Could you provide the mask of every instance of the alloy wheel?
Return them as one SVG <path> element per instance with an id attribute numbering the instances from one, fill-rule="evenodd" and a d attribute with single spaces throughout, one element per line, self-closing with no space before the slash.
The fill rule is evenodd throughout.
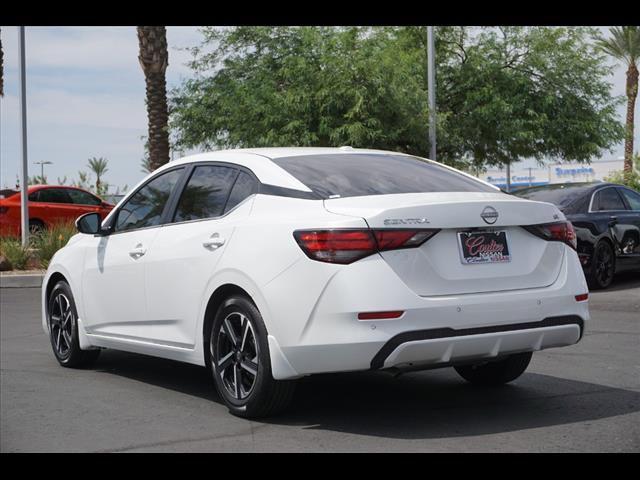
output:
<path id="1" fill-rule="evenodd" d="M 213 338 L 211 344 L 211 355 L 215 360 L 215 367 L 224 387 L 228 394 L 237 400 L 242 400 L 249 396 L 257 380 L 259 351 L 258 343 L 252 323 L 247 316 L 239 312 L 232 312 L 225 317 L 220 326 L 220 330 L 215 341 L 215 349 Z"/>
<path id="2" fill-rule="evenodd" d="M 596 278 L 601 285 L 607 285 L 610 281 L 613 275 L 613 254 L 611 250 L 607 245 L 603 243 L 597 249 L 595 260 L 595 268 Z"/>
<path id="3" fill-rule="evenodd" d="M 51 309 L 49 318 L 50 324 L 50 330 L 54 348 L 59 357 L 64 358 L 70 351 L 72 343 L 73 313 L 69 299 L 64 293 L 58 293 L 54 301 Z"/>

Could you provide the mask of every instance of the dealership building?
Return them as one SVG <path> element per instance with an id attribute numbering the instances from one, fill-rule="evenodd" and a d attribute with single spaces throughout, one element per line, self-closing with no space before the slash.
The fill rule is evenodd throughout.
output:
<path id="1" fill-rule="evenodd" d="M 522 167 L 517 164 L 511 165 L 511 188 L 515 188 L 550 184 L 584 182 L 602 181 L 614 171 L 623 169 L 623 159 L 618 160 L 596 161 L 589 164 L 561 163 L 552 164 L 542 167 Z M 505 169 L 491 169 L 477 176 L 480 178 L 500 188 L 505 188 L 507 183 L 506 173 Z"/>

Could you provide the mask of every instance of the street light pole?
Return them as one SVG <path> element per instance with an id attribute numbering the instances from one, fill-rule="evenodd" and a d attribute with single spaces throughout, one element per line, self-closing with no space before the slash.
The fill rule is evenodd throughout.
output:
<path id="1" fill-rule="evenodd" d="M 22 246 L 28 246 L 29 234 L 28 193 L 28 166 L 27 143 L 26 90 L 26 66 L 25 43 L 25 26 L 19 26 L 19 53 L 20 65 L 19 69 L 20 75 L 19 83 L 20 91 L 20 119 L 22 160 L 21 167 L 21 178 L 20 182 L 21 192 L 21 228 Z"/>
<path id="2" fill-rule="evenodd" d="M 427 26 L 427 46 L 428 66 L 427 70 L 428 82 L 429 123 L 430 157 L 431 160 L 436 160 L 436 108 L 435 85 L 435 60 L 434 37 L 433 26 Z"/>
<path id="3" fill-rule="evenodd" d="M 49 165 L 53 163 L 54 162 L 48 161 L 38 161 L 33 163 L 41 165 L 41 174 L 40 178 L 43 183 L 44 181 L 44 165 Z"/>

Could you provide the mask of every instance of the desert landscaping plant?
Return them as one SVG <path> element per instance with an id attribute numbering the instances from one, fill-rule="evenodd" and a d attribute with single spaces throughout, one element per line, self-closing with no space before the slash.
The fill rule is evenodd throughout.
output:
<path id="1" fill-rule="evenodd" d="M 30 247 L 23 247 L 20 238 L 14 237 L 0 237 L 0 257 L 4 257 L 9 263 L 12 269 L 21 270 L 26 269 L 32 256 L 32 253 Z"/>
<path id="2" fill-rule="evenodd" d="M 78 232 L 73 222 L 63 222 L 54 225 L 47 229 L 41 231 L 32 237 L 32 242 L 36 257 L 41 268 L 47 268 L 52 257 L 59 249 L 65 246 L 70 238 Z"/>

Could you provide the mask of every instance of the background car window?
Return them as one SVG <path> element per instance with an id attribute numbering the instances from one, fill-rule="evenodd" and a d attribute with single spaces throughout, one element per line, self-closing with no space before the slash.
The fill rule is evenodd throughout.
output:
<path id="1" fill-rule="evenodd" d="M 67 189 L 66 191 L 74 204 L 87 205 L 101 205 L 101 200 L 87 192 L 81 190 L 71 189 Z"/>
<path id="2" fill-rule="evenodd" d="M 231 186 L 238 173 L 236 169 L 227 167 L 206 165 L 196 167 L 193 172 L 180 198 L 174 218 L 174 222 L 216 217 L 222 214 Z"/>
<path id="3" fill-rule="evenodd" d="M 385 154 L 335 154 L 325 155 L 319 154 L 277 158 L 272 160 L 278 165 L 323 198 L 408 193 L 435 192 L 496 192 L 497 190 L 475 179 L 456 172 L 436 163 L 428 162 L 412 156 Z"/>
<path id="4" fill-rule="evenodd" d="M 123 231 L 159 225 L 164 208 L 184 169 L 180 168 L 160 175 L 149 182 L 131 197 L 119 210 L 115 230 L 118 231 Z"/>
<path id="5" fill-rule="evenodd" d="M 29 194 L 28 199 L 30 201 L 39 201 L 39 191 L 36 191 Z"/>
<path id="6" fill-rule="evenodd" d="M 640 211 L 640 194 L 631 190 L 627 189 L 619 189 L 619 190 L 625 198 L 630 206 L 631 210 L 636 211 Z"/>
<path id="7" fill-rule="evenodd" d="M 65 189 L 53 188 L 48 188 L 46 189 L 39 190 L 39 195 L 37 201 L 41 202 L 52 203 L 73 203 L 71 199 L 67 193 Z"/>
<path id="8" fill-rule="evenodd" d="M 626 209 L 622 200 L 615 188 L 606 188 L 597 192 L 596 192 L 592 208 L 593 211 L 603 211 L 624 210 Z"/>
<path id="9" fill-rule="evenodd" d="M 258 189 L 258 183 L 252 176 L 244 172 L 240 172 L 233 186 L 225 207 L 225 213 L 232 209 L 246 198 L 254 193 L 256 193 Z"/>

